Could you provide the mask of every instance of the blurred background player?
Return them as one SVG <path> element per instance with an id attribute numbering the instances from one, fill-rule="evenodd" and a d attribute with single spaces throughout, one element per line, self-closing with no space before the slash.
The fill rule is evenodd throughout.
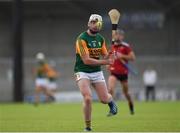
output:
<path id="1" fill-rule="evenodd" d="M 46 98 L 46 102 L 50 101 L 49 100 L 49 99 L 54 100 L 54 96 L 52 92 L 53 91 L 50 91 L 49 87 L 54 87 L 49 80 L 50 79 L 52 78 L 53 80 L 54 73 L 55 73 L 48 64 L 45 59 L 45 55 L 42 53 L 37 53 L 36 57 L 37 61 L 37 65 L 35 71 L 36 80 L 35 81 L 35 105 L 37 105 L 40 101 L 40 95 L 42 91 L 45 94 Z"/>
<path id="2" fill-rule="evenodd" d="M 156 97 L 155 99 L 156 95 L 155 97 L 155 88 L 157 80 L 157 74 L 156 69 L 155 71 L 152 67 L 148 67 L 144 72 L 143 75 L 143 79 L 145 87 L 145 95 L 146 101 L 150 101 L 148 100 L 152 99 L 150 100 L 155 101 Z M 150 97 L 151 95 L 151 99 Z"/>
<path id="3" fill-rule="evenodd" d="M 47 72 L 48 82 L 48 88 L 47 89 L 49 96 L 50 99 L 48 100 L 55 101 L 55 96 L 54 98 L 55 93 L 57 90 L 57 83 L 56 83 L 58 76 L 59 78 L 59 74 L 55 69 L 56 63 L 53 61 L 52 60 L 49 64 L 50 66 Z"/>
<path id="4" fill-rule="evenodd" d="M 113 115 L 117 114 L 117 108 L 114 102 L 113 101 L 112 97 L 108 92 L 105 81 L 103 73 L 101 70 L 101 65 L 107 65 L 111 63 L 112 61 L 111 59 L 104 59 L 106 58 L 108 57 L 108 53 L 106 47 L 105 41 L 103 37 L 98 33 L 101 29 L 102 25 L 102 18 L 101 16 L 96 14 L 92 14 L 89 19 L 88 26 L 88 30 L 80 34 L 76 41 L 76 61 L 74 69 L 75 74 L 76 78 L 77 84 L 82 94 L 84 101 L 83 105 L 85 124 L 86 124 L 85 131 L 91 131 L 91 122 L 92 102 L 92 98 L 91 85 L 93 86 L 101 102 L 105 104 L 108 104 L 110 109 L 109 115 Z M 105 58 L 103 59 L 100 59 L 101 56 Z"/>
<path id="5" fill-rule="evenodd" d="M 128 69 L 124 64 L 129 62 L 127 61 L 131 61 L 135 60 L 135 55 L 132 49 L 129 44 L 123 41 L 125 36 L 125 34 L 123 30 L 119 29 L 117 29 L 115 34 L 112 37 L 113 43 L 111 48 L 111 52 L 112 56 L 114 59 L 114 63 L 108 66 L 107 65 L 109 72 L 110 70 L 110 75 L 108 79 L 108 88 L 109 92 L 113 97 L 115 90 L 115 86 L 117 81 L 121 81 L 120 82 L 122 86 L 122 89 L 125 96 L 128 101 L 128 103 L 131 115 L 132 114 L 134 114 L 134 107 L 132 99 L 129 93 L 128 92 L 129 87 L 128 86 Z"/>

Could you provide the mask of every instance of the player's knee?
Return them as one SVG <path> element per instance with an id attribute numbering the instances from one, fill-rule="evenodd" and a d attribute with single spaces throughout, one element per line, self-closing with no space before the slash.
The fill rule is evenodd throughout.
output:
<path id="1" fill-rule="evenodd" d="M 105 104 L 109 103 L 110 100 L 109 100 L 111 96 L 112 95 L 109 95 L 101 97 L 100 101 L 101 99 L 101 103 Z"/>
<path id="2" fill-rule="evenodd" d="M 84 101 L 86 104 L 90 104 L 92 101 L 92 97 L 88 95 L 86 96 L 84 96 Z"/>

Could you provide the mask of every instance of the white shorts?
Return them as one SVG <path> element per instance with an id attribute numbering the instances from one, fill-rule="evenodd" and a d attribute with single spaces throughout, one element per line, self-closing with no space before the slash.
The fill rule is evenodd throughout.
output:
<path id="1" fill-rule="evenodd" d="M 56 90 L 57 89 L 57 85 L 56 82 L 49 81 L 48 85 L 48 89 L 51 90 Z"/>
<path id="2" fill-rule="evenodd" d="M 40 87 L 44 87 L 47 88 L 48 86 L 48 80 L 45 78 L 37 78 L 35 82 L 36 86 Z"/>
<path id="3" fill-rule="evenodd" d="M 102 71 L 97 72 L 89 73 L 83 72 L 79 72 L 75 73 L 76 81 L 78 81 L 82 79 L 88 79 L 93 83 L 101 82 L 105 82 L 105 79 Z"/>

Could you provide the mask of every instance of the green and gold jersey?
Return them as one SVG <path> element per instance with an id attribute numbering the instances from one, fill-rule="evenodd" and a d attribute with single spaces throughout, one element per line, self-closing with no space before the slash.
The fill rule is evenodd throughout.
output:
<path id="1" fill-rule="evenodd" d="M 76 43 L 76 61 L 74 69 L 74 72 L 85 72 L 90 73 L 94 72 L 101 71 L 101 67 L 100 66 L 96 66 L 88 65 L 84 64 L 81 57 L 82 56 L 86 54 L 89 54 L 90 58 L 99 59 L 100 59 L 100 57 L 108 54 L 106 47 L 105 40 L 99 33 L 95 36 L 91 36 L 86 32 L 84 32 L 77 38 Z"/>
<path id="2" fill-rule="evenodd" d="M 56 71 L 51 67 L 50 66 L 48 63 L 44 62 L 40 62 L 37 64 L 36 71 L 36 77 L 39 78 L 48 78 L 50 81 L 54 80 L 55 81 L 57 77 L 57 75 L 58 75 Z"/>
<path id="3" fill-rule="evenodd" d="M 47 73 L 48 64 L 44 62 L 39 62 L 36 68 L 36 77 L 41 78 L 46 78 L 47 77 L 46 73 Z"/>

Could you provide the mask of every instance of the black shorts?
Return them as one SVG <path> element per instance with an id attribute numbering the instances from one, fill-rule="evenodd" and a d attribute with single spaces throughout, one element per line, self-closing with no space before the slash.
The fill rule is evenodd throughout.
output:
<path id="1" fill-rule="evenodd" d="M 117 74 L 111 73 L 111 75 L 115 76 L 118 80 L 122 82 L 122 81 L 126 81 L 127 83 L 128 79 L 128 74 Z"/>

